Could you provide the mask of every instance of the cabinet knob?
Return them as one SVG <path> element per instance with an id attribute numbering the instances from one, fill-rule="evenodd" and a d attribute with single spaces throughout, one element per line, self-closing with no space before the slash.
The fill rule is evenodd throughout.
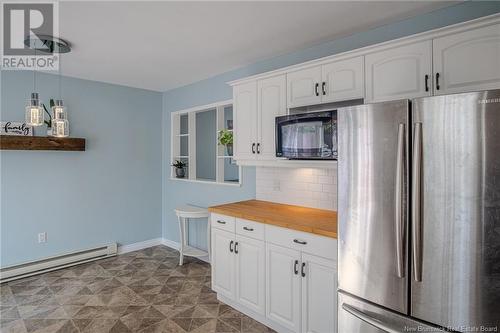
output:
<path id="1" fill-rule="evenodd" d="M 226 222 L 225 221 L 217 220 L 217 223 L 222 224 L 226 224 Z"/>
<path id="2" fill-rule="evenodd" d="M 439 82 L 440 74 L 438 73 L 436 73 L 436 90 L 440 90 L 440 86 Z"/>
<path id="3" fill-rule="evenodd" d="M 322 91 L 323 95 L 326 95 L 326 82 L 322 82 Z"/>
<path id="4" fill-rule="evenodd" d="M 243 227 L 244 230 L 249 231 L 254 231 L 254 229 L 253 228 L 249 228 L 245 226 L 246 227 Z"/>
<path id="5" fill-rule="evenodd" d="M 235 254 L 238 254 L 238 242 L 235 242 L 234 250 Z"/>
<path id="6" fill-rule="evenodd" d="M 319 83 L 316 83 L 315 86 L 315 95 L 318 96 L 319 96 L 319 92 L 318 87 L 319 89 Z"/>
<path id="7" fill-rule="evenodd" d="M 297 260 L 295 260 L 294 265 L 294 274 L 297 275 L 298 275 L 298 267 L 299 261 Z"/>
<path id="8" fill-rule="evenodd" d="M 301 272 L 301 276 L 304 277 L 306 276 L 305 271 L 305 269 L 306 263 L 302 263 Z"/>
<path id="9" fill-rule="evenodd" d="M 252 153 L 255 154 L 255 148 L 256 144 L 254 143 L 252 143 Z"/>
<path id="10" fill-rule="evenodd" d="M 425 91 L 428 92 L 429 90 L 428 79 L 429 81 L 429 75 L 425 75 Z"/>
<path id="11" fill-rule="evenodd" d="M 257 146 L 257 154 L 260 154 L 260 143 L 257 143 L 256 148 Z"/>
<path id="12" fill-rule="evenodd" d="M 234 241 L 231 240 L 229 245 L 229 249 L 231 253 L 234 251 L 233 248 Z"/>

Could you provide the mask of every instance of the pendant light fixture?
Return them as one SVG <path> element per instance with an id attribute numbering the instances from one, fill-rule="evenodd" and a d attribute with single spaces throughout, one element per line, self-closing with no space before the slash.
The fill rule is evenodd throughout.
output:
<path id="1" fill-rule="evenodd" d="M 38 93 L 33 92 L 26 108 L 25 117 L 26 124 L 32 126 L 40 126 L 44 124 L 44 111 L 42 106 L 40 102 Z"/>
<path id="2" fill-rule="evenodd" d="M 54 105 L 52 108 L 52 121 L 51 125 L 52 131 L 52 136 L 57 137 L 69 137 L 69 122 L 67 118 L 67 112 L 62 99 L 62 79 L 61 70 L 62 60 L 60 55 L 59 60 L 59 82 L 58 80 L 59 87 L 59 99 L 56 100 Z"/>
<path id="3" fill-rule="evenodd" d="M 61 97 L 62 93 L 61 82 L 62 78 L 61 71 L 61 53 L 69 53 L 71 50 L 71 45 L 65 40 L 53 36 L 43 35 L 37 36 L 28 36 L 23 43 L 34 50 L 36 59 L 37 50 L 43 52 L 52 54 L 56 53 L 60 54 L 59 59 L 59 96 L 52 107 L 52 118 L 51 123 L 52 135 L 58 137 L 65 137 L 69 136 L 69 123 L 67 117 L 67 112 Z M 39 99 L 39 95 L 36 92 L 36 77 L 37 63 L 35 66 L 33 81 L 34 79 L 33 90 L 30 101 L 26 109 L 26 124 L 34 126 L 41 126 L 44 122 L 44 109 L 43 105 Z"/>
<path id="4" fill-rule="evenodd" d="M 27 125 L 34 126 L 40 126 L 44 124 L 44 111 L 41 103 L 39 99 L 39 95 L 36 91 L 36 65 L 35 68 L 33 71 L 33 92 L 31 93 L 31 97 L 25 109 L 25 121 Z M 36 47 L 35 49 L 35 59 L 36 57 Z M 36 64 L 36 60 L 35 63 Z"/>

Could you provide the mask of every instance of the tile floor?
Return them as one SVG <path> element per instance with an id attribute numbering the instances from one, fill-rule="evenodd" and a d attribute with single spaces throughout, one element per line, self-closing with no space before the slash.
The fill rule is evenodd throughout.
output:
<path id="1" fill-rule="evenodd" d="M 188 258 L 184 266 L 178 266 L 178 252 L 164 246 L 157 246 L 150 248 L 125 254 L 119 256 L 7 283 L 0 286 L 0 329 L 1 333 L 14 332 L 58 333 L 89 332 L 95 333 L 108 332 L 125 333 L 129 332 L 208 333 L 222 332 L 261 333 L 275 332 L 223 303 L 218 302 L 210 287 L 210 266 L 202 261 Z"/>

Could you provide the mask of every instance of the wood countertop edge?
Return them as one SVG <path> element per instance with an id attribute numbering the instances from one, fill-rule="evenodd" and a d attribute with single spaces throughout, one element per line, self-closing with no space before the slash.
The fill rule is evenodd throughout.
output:
<path id="1" fill-rule="evenodd" d="M 274 219 L 270 219 L 265 217 L 261 217 L 257 218 L 253 215 L 242 213 L 236 210 L 236 208 L 232 209 L 226 205 L 226 207 L 214 206 L 208 208 L 209 212 L 225 215 L 231 216 L 236 218 L 240 218 L 260 223 L 281 227 L 298 231 L 310 233 L 326 237 L 337 239 L 338 237 L 337 232 L 335 231 L 305 225 L 295 224 L 289 222 L 281 221 Z"/>

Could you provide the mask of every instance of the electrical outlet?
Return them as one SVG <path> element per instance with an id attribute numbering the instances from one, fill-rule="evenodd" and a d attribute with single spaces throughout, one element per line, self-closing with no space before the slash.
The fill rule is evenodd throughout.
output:
<path id="1" fill-rule="evenodd" d="M 45 243 L 47 240 L 47 233 L 45 232 L 43 232 L 38 234 L 38 243 Z"/>

